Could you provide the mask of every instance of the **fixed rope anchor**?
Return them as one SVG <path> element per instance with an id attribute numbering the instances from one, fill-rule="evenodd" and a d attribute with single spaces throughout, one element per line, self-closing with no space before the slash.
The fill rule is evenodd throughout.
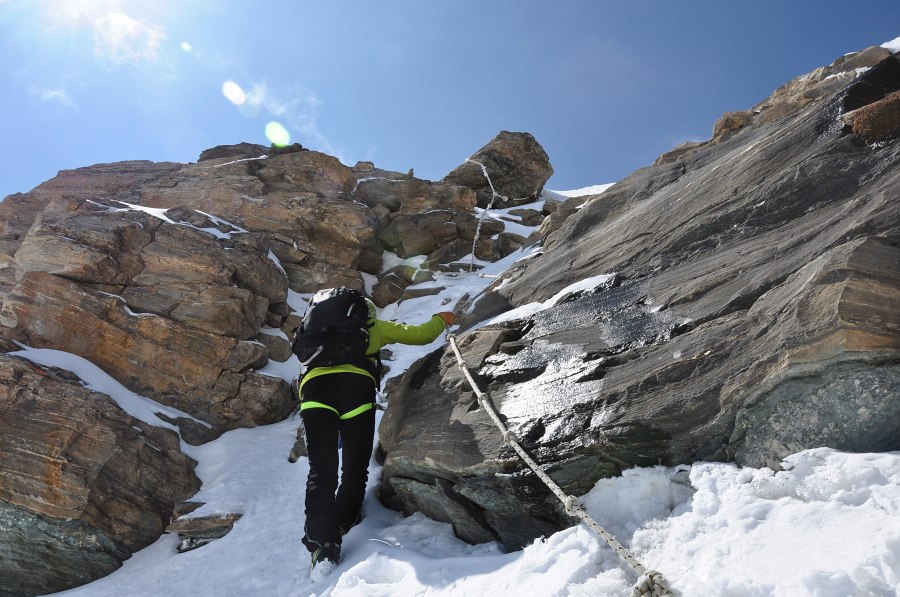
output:
<path id="1" fill-rule="evenodd" d="M 648 570 L 623 546 L 608 532 L 599 525 L 582 507 L 575 496 L 567 495 L 539 466 L 520 445 L 514 433 L 506 427 L 488 395 L 480 389 L 464 360 L 457 344 L 455 335 L 449 334 L 449 343 L 456 357 L 458 366 L 475 394 L 479 404 L 483 407 L 500 431 L 504 441 L 512 447 L 520 457 L 557 497 L 563 504 L 567 515 L 578 517 L 600 536 L 616 553 L 638 573 L 639 577 L 633 588 L 632 597 L 668 597 L 672 595 L 668 581 L 656 570 Z"/>

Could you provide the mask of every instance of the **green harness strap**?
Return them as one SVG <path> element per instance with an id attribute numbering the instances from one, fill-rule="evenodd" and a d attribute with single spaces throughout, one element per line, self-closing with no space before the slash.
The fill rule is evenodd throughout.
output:
<path id="1" fill-rule="evenodd" d="M 330 410 L 339 416 L 340 420 L 344 420 L 352 418 L 374 408 L 374 403 L 365 404 L 350 411 L 344 414 L 342 414 L 334 408 L 328 405 L 319 402 L 311 401 L 301 402 L 300 410 L 302 411 L 313 408 L 324 408 Z"/>

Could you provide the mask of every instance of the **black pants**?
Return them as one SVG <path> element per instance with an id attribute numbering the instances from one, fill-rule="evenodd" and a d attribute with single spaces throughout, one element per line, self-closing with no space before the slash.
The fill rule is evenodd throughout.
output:
<path id="1" fill-rule="evenodd" d="M 301 411 L 305 432 L 309 463 L 305 507 L 306 522 L 304 543 L 311 552 L 325 542 L 340 543 L 342 534 L 357 522 L 361 512 L 374 438 L 375 408 L 346 419 L 341 419 L 338 413 L 345 414 L 365 404 L 375 404 L 375 383 L 371 378 L 355 373 L 333 373 L 310 379 L 303 387 L 303 402 L 318 402 L 334 408 L 337 413 L 328 408 L 308 408 Z M 338 487 L 338 434 L 341 438 L 341 479 Z"/>

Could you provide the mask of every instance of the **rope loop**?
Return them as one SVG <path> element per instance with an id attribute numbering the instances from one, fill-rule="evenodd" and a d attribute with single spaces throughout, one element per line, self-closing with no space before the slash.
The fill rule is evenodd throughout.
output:
<path id="1" fill-rule="evenodd" d="M 479 403 L 494 422 L 502 435 L 503 439 L 562 502 L 568 515 L 578 517 L 592 529 L 627 563 L 641 576 L 633 589 L 633 597 L 666 597 L 672 595 L 668 583 L 660 573 L 654 570 L 648 572 L 640 562 L 623 546 L 584 511 L 575 496 L 565 494 L 561 488 L 540 467 L 519 444 L 515 434 L 505 426 L 488 395 L 482 392 L 465 362 L 457 344 L 455 335 L 450 334 L 448 338 L 452 349 L 455 354 L 459 368 L 478 398 Z"/>
<path id="2" fill-rule="evenodd" d="M 669 585 L 665 578 L 657 570 L 651 570 L 640 577 L 633 588 L 632 597 L 663 597 L 671 595 L 671 590 Z"/>

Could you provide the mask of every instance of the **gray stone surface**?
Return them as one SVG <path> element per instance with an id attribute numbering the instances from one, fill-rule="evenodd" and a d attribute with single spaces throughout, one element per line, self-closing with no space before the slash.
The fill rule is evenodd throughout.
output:
<path id="1" fill-rule="evenodd" d="M 0 500 L 0 575 L 0 597 L 29 597 L 51 593 L 78 586 L 110 573 L 120 567 L 122 561 L 131 555 L 102 532 L 81 521 L 43 517 Z"/>
<path id="2" fill-rule="evenodd" d="M 814 370 L 787 380 L 750 401 L 736 416 L 734 431 L 729 439 L 735 459 L 750 466 L 778 468 L 778 455 L 788 454 L 812 447 L 825 446 L 852 452 L 869 452 L 900 447 L 897 437 L 900 431 L 894 422 L 900 421 L 900 366 L 896 363 L 866 368 L 853 363 L 826 363 L 821 370 Z"/>
<path id="3" fill-rule="evenodd" d="M 573 283 L 598 276 L 592 288 L 571 294 L 540 313 L 460 335 L 462 354 L 512 430 L 566 491 L 580 496 L 600 478 L 633 466 L 672 465 L 710 459 L 777 467 L 783 456 L 820 445 L 849 450 L 900 450 L 897 380 L 900 354 L 900 139 L 870 144 L 846 127 L 840 115 L 900 88 L 896 58 L 889 59 L 838 88 L 818 88 L 809 101 L 795 102 L 801 81 L 784 97 L 782 117 L 724 130 L 718 140 L 636 172 L 544 229 L 544 254 L 520 263 L 463 309 L 462 329 L 518 306 L 546 301 Z M 468 500 L 468 511 L 483 509 L 483 517 L 462 516 L 450 522 L 462 529 L 476 521 L 511 549 L 542 535 L 541 525 L 559 528 L 572 524 L 547 490 L 536 484 L 490 422 L 456 368 L 454 355 L 445 348 L 418 362 L 394 388 L 379 433 L 385 460 L 381 497 L 393 507 L 429 512 L 442 507 L 439 492 L 399 489 L 438 485 Z"/>

